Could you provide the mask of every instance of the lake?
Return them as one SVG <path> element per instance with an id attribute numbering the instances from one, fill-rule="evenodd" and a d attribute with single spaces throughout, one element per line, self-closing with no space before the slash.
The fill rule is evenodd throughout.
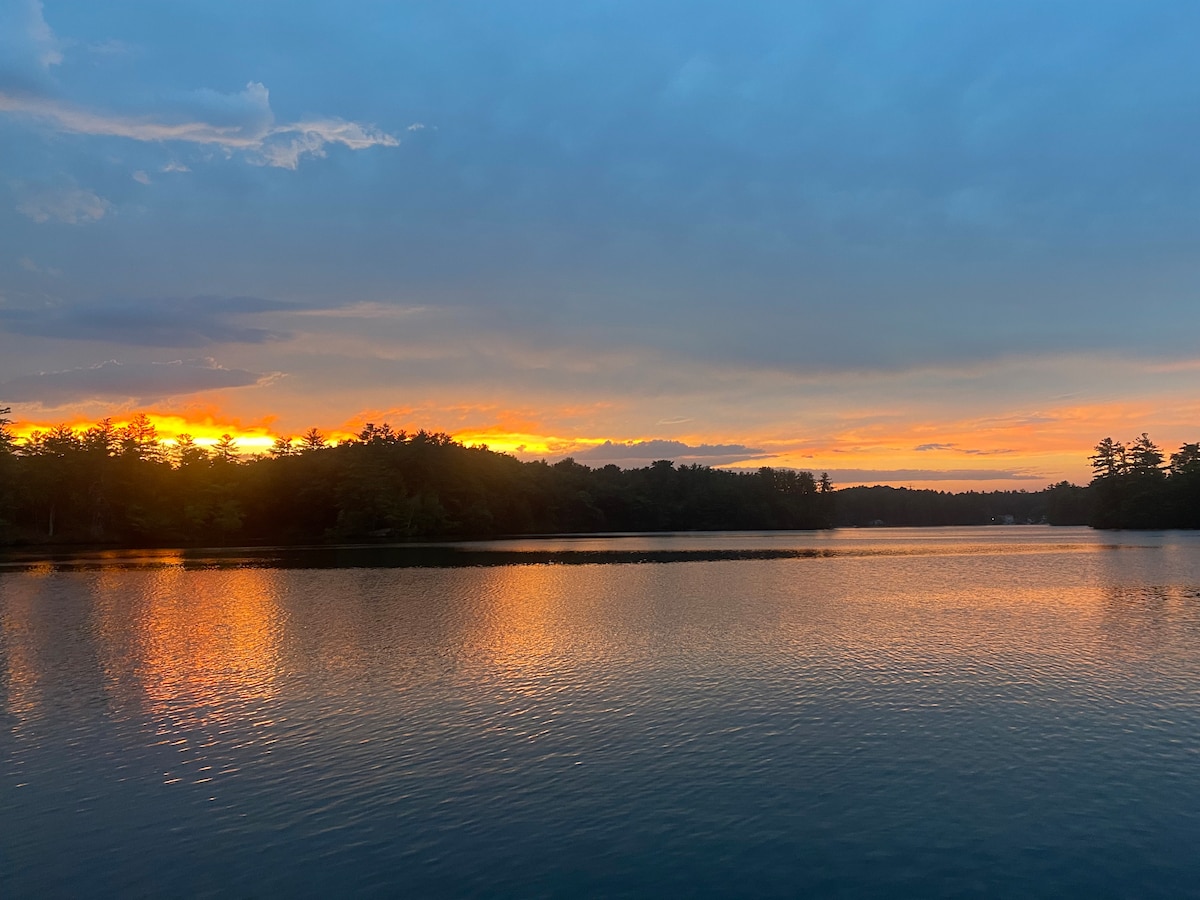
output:
<path id="1" fill-rule="evenodd" d="M 5 897 L 107 895 L 495 896 L 1182 897 L 1200 893 L 1200 533 L 1100 533 L 1078 528 L 1017 527 L 557 538 L 431 546 L 121 553 L 0 560 L 0 891 Z"/>

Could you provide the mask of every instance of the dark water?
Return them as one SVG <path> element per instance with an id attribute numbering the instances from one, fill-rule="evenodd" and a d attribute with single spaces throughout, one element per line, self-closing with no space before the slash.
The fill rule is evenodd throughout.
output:
<path id="1" fill-rule="evenodd" d="M 270 895 L 509 896 L 1200 897 L 1200 534 L 1101 534 L 1077 529 L 1001 528 L 547 540 L 419 548 L 125 554 L 0 563 L 0 894 L 4 896 Z"/>

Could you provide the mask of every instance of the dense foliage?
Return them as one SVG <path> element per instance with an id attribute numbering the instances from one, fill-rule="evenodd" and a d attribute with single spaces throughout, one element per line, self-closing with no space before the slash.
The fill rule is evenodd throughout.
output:
<path id="1" fill-rule="evenodd" d="M 809 473 L 765 468 L 753 473 L 736 473 L 660 460 L 643 469 L 589 468 L 573 461 L 525 463 L 481 447 L 466 447 L 444 434 L 421 431 L 413 434 L 369 423 L 354 440 L 330 447 L 314 429 L 297 441 L 279 440 L 267 455 L 243 459 L 228 435 L 209 450 L 185 436 L 164 447 L 147 418 L 116 429 L 108 421 L 79 432 L 62 426 L 34 435 L 17 447 L 0 426 L 0 538 L 5 542 L 112 542 L 124 544 L 186 544 L 297 543 L 571 532 L 818 528 L 832 525 L 832 486 Z"/>
<path id="2" fill-rule="evenodd" d="M 841 526 L 939 526 L 1047 523 L 1057 525 L 1080 525 L 1088 523 L 1090 508 L 1087 489 L 1063 482 L 1036 492 L 1018 491 L 968 492 L 956 493 L 885 486 L 869 486 L 846 488 L 836 492 L 835 524 Z"/>
<path id="3" fill-rule="evenodd" d="M 207 449 L 185 435 L 165 446 L 145 415 L 118 429 L 107 420 L 82 431 L 60 426 L 16 442 L 4 409 L 0 409 L 0 544 L 37 543 L 195 544 L 302 543 L 555 533 L 826 528 L 833 526 L 910 526 L 1044 523 L 1087 524 L 1100 528 L 1200 528 L 1200 443 L 1185 444 L 1169 458 L 1144 434 L 1127 445 L 1105 437 L 1090 458 L 1095 476 L 1087 488 L 1063 482 L 1040 491 L 948 492 L 879 486 L 835 490 L 824 475 L 768 468 L 744 474 L 659 460 L 642 469 L 590 468 L 569 459 L 553 464 L 521 461 L 483 447 L 467 447 L 440 433 L 395 431 L 387 425 L 367 424 L 354 440 L 331 446 L 315 428 L 297 440 L 279 439 L 268 454 L 244 458 L 229 435 Z"/>
<path id="4" fill-rule="evenodd" d="M 1090 458 L 1095 475 L 1089 489 L 1093 495 L 1093 514 L 1089 524 L 1099 528 L 1200 528 L 1200 443 L 1184 443 L 1167 461 L 1164 452 L 1144 433 L 1127 445 L 1107 437 L 1096 445 L 1094 454 Z"/>
<path id="5" fill-rule="evenodd" d="M 967 525 L 1016 522 L 1045 522 L 1058 525 L 1085 524 L 1104 529 L 1126 529 L 1200 528 L 1200 443 L 1185 443 L 1169 457 L 1144 433 L 1127 444 L 1107 437 L 1097 444 L 1090 458 L 1094 478 L 1086 488 L 1063 482 L 1038 492 L 949 493 L 886 487 L 860 487 L 837 491 L 836 525 Z"/>

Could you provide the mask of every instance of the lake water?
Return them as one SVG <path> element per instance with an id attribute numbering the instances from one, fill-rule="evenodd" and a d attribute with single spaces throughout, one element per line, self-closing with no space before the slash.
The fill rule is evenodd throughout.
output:
<path id="1" fill-rule="evenodd" d="M 1200 533 L 1097 533 L 1082 528 L 1013 527 L 567 538 L 409 548 L 112 554 L 0 562 L 0 891 L 5 897 L 107 895 L 499 896 L 1176 897 L 1200 895 Z"/>

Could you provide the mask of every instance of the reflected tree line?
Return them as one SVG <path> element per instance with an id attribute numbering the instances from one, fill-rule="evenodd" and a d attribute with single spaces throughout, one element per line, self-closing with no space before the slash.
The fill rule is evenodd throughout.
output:
<path id="1" fill-rule="evenodd" d="M 876 486 L 835 490 L 826 475 L 764 467 L 750 474 L 659 460 L 642 469 L 592 468 L 569 459 L 554 463 L 521 461 L 483 447 L 468 447 L 439 432 L 395 430 L 388 425 L 367 424 L 352 440 L 331 445 L 316 428 L 295 439 L 281 437 L 267 453 L 246 457 L 229 434 L 207 448 L 186 435 L 164 444 L 145 415 L 117 428 L 108 420 L 82 430 L 61 425 L 16 441 L 5 409 L 0 409 L 0 544 L 78 543 L 231 545 L 261 543 L 284 544 L 587 532 L 806 529 L 840 526 L 922 526 L 1044 523 L 1112 528 L 1200 528 L 1200 444 L 1185 444 L 1168 458 L 1145 434 L 1126 444 L 1105 437 L 1090 458 L 1095 476 L 1088 487 L 1062 482 L 1040 491 L 950 492 Z"/>
<path id="2" fill-rule="evenodd" d="M 118 428 L 108 421 L 81 430 L 60 426 L 15 442 L 6 418 L 0 426 L 0 536 L 3 543 L 237 544 L 416 539 L 577 532 L 824 528 L 833 525 L 833 485 L 806 472 L 765 468 L 753 473 L 736 473 L 661 460 L 641 469 L 591 468 L 569 459 L 553 464 L 521 461 L 483 447 L 467 447 L 443 433 L 402 431 L 369 423 L 351 440 L 332 445 L 314 428 L 297 439 L 279 439 L 268 453 L 249 457 L 239 453 L 236 440 L 228 435 L 209 448 L 184 435 L 165 445 L 146 416 Z"/>

